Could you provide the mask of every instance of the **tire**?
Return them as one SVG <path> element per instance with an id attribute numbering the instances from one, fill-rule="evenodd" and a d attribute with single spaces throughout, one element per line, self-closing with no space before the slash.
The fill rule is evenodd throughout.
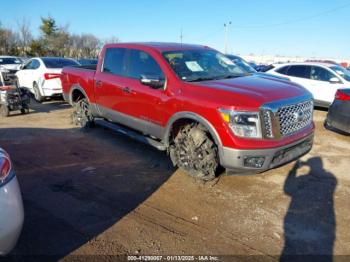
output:
<path id="1" fill-rule="evenodd" d="M 86 129 L 92 127 L 94 123 L 94 119 L 92 114 L 91 112 L 90 105 L 85 97 L 74 104 L 74 110 L 72 116 L 73 123 L 77 126 L 82 127 L 80 128 Z"/>
<path id="2" fill-rule="evenodd" d="M 34 93 L 34 97 L 36 101 L 40 103 L 44 101 L 44 96 L 41 95 L 40 90 L 37 84 L 38 83 L 34 83 L 33 85 Z"/>
<path id="3" fill-rule="evenodd" d="M 219 165 L 218 156 L 218 150 L 216 145 L 210 137 L 204 127 L 199 124 L 193 123 L 185 126 L 180 129 L 173 141 L 173 143 L 170 147 L 170 156 L 173 163 L 175 165 L 187 172 L 191 176 L 206 181 L 212 181 L 216 176 L 216 172 Z"/>
<path id="4" fill-rule="evenodd" d="M 29 108 L 27 107 L 25 108 L 23 108 L 19 111 L 21 111 L 21 114 L 29 114 Z"/>
<path id="5" fill-rule="evenodd" d="M 5 105 L 1 105 L 0 108 L 0 113 L 2 117 L 8 117 L 10 114 L 9 108 Z"/>

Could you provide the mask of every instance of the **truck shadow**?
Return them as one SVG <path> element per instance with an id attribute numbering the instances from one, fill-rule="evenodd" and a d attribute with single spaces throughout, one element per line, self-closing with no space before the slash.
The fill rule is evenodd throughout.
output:
<path id="1" fill-rule="evenodd" d="M 333 174 L 324 169 L 322 159 L 318 157 L 314 157 L 305 162 L 297 162 L 289 173 L 284 186 L 284 192 L 291 197 L 291 202 L 287 213 L 284 219 L 284 225 L 285 245 L 279 261 L 333 261 L 333 249 L 336 236 L 336 220 L 335 216 L 333 195 L 337 184 L 337 180 Z M 309 167 L 309 173 L 297 177 L 297 170 L 303 166 Z"/>
<path id="2" fill-rule="evenodd" d="M 15 171 L 19 180 L 23 196 L 25 211 L 25 221 L 23 231 L 17 246 L 10 255 L 27 258 L 31 256 L 40 256 L 35 258 L 55 261 L 66 256 L 79 248 L 83 254 L 96 254 L 96 250 L 92 250 L 91 246 L 84 249 L 85 244 L 104 240 L 98 238 L 102 233 L 109 229 L 153 194 L 175 172 L 166 154 L 122 136 L 97 127 L 89 132 L 82 132 L 76 129 L 57 130 L 53 129 L 18 128 L 9 130 L 0 129 L 0 142 L 2 147 L 9 152 L 14 164 Z M 117 244 L 112 246 L 106 245 L 106 250 L 97 250 L 103 254 L 109 252 L 122 254 L 129 251 L 121 245 Z"/>

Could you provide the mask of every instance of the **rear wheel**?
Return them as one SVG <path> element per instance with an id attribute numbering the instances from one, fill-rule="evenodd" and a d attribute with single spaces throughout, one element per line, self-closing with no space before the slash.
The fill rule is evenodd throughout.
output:
<path id="1" fill-rule="evenodd" d="M 204 127 L 200 124 L 192 123 L 194 124 L 189 124 L 181 128 L 177 134 L 170 148 L 170 155 L 172 160 L 175 165 L 184 170 L 191 176 L 205 181 L 209 181 L 215 179 L 215 174 L 219 164 L 217 147 Z"/>
<path id="2" fill-rule="evenodd" d="M 88 128 L 92 126 L 94 122 L 94 120 L 93 116 L 91 112 L 90 105 L 85 97 L 75 103 L 74 106 L 74 111 L 72 117 L 73 123 L 78 126 L 84 128 Z"/>
<path id="3" fill-rule="evenodd" d="M 37 102 L 41 103 L 44 99 L 44 98 L 41 94 L 40 90 L 37 84 L 38 83 L 34 83 L 33 85 L 34 93 L 34 97 Z"/>

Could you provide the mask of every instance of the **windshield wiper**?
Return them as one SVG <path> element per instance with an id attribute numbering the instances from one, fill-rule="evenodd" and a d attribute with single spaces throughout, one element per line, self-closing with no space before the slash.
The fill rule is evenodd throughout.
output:
<path id="1" fill-rule="evenodd" d="M 187 82 L 195 82 L 206 81 L 213 80 L 217 80 L 217 78 L 211 77 L 200 77 L 198 78 L 187 80 Z"/>

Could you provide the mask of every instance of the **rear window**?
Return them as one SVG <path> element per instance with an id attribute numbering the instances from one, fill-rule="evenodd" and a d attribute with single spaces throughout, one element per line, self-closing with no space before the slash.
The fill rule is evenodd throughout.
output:
<path id="1" fill-rule="evenodd" d="M 69 66 L 76 66 L 80 64 L 76 62 L 76 61 L 72 59 L 56 58 L 42 58 L 42 60 L 47 68 L 61 68 Z"/>
<path id="2" fill-rule="evenodd" d="M 103 72 L 109 73 L 121 76 L 126 76 L 124 60 L 125 59 L 126 49 L 124 48 L 107 48 L 106 51 L 104 60 L 103 65 Z"/>
<path id="3" fill-rule="evenodd" d="M 20 64 L 22 63 L 20 59 L 16 58 L 0 58 L 0 64 L 6 65 L 7 64 Z"/>

